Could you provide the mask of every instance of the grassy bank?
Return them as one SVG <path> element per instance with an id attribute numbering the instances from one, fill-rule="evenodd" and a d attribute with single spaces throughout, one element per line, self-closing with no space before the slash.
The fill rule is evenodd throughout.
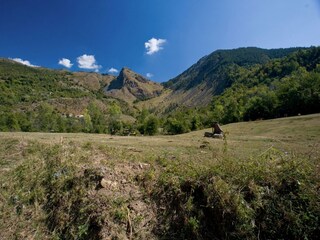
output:
<path id="1" fill-rule="evenodd" d="M 12 133 L 0 133 L 0 239 L 245 239 L 316 239 L 320 232 L 320 201 L 319 197 L 320 181 L 320 163 L 318 146 L 320 137 L 320 115 L 303 116 L 265 121 L 231 124 L 222 127 L 228 133 L 225 140 L 203 138 L 203 131 L 175 136 L 138 137 L 124 137 L 104 135 L 84 134 Z"/>

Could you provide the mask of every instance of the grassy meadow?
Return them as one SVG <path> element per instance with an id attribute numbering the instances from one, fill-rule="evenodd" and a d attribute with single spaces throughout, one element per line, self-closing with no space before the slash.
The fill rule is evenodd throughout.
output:
<path id="1" fill-rule="evenodd" d="M 225 140 L 202 137 L 209 129 L 173 136 L 138 137 L 134 136 L 114 136 L 101 134 L 33 133 L 12 132 L 0 133 L 0 239 L 260 239 L 316 239 L 320 232 L 320 156 L 319 152 L 320 136 L 320 113 L 272 120 L 235 123 L 222 126 L 226 134 Z"/>

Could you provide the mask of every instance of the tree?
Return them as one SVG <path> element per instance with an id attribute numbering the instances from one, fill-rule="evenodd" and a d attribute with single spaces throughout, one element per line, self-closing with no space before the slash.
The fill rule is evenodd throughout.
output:
<path id="1" fill-rule="evenodd" d="M 93 103 L 90 103 L 87 109 L 91 119 L 92 125 L 92 132 L 97 133 L 103 133 L 107 132 L 107 122 L 105 117 L 98 106 L 96 105 L 98 104 L 91 102 Z"/>
<path id="2" fill-rule="evenodd" d="M 148 116 L 149 115 L 150 115 L 149 111 L 147 109 L 143 108 L 141 112 L 137 117 L 137 119 L 139 123 L 143 123 Z"/>
<path id="3" fill-rule="evenodd" d="M 35 130 L 40 131 L 46 131 L 44 132 L 53 131 L 57 131 L 58 127 L 57 126 L 57 113 L 55 112 L 53 107 L 47 103 L 42 103 L 37 110 L 36 118 L 35 119 L 34 124 Z"/>
<path id="4" fill-rule="evenodd" d="M 159 123 L 159 122 L 158 118 L 153 115 L 151 115 L 146 119 L 145 124 L 144 133 L 151 136 L 152 135 L 154 135 L 158 133 Z"/>
<path id="5" fill-rule="evenodd" d="M 108 130 L 111 135 L 113 135 L 122 133 L 123 128 L 123 124 L 122 123 L 119 119 L 116 118 L 112 118 L 108 125 Z"/>
<path id="6" fill-rule="evenodd" d="M 259 94 L 255 96 L 251 97 L 246 105 L 246 109 L 244 115 L 244 120 L 245 120 L 268 119 L 274 117 L 276 114 L 276 110 L 278 106 L 278 100 L 274 92 L 268 91 L 264 91 L 260 88 Z"/>
<path id="7" fill-rule="evenodd" d="M 180 134 L 185 133 L 190 131 L 190 130 L 186 121 L 180 121 L 175 118 L 171 117 L 169 117 L 165 123 L 164 127 L 167 133 L 172 134 Z"/>
<path id="8" fill-rule="evenodd" d="M 120 115 L 122 113 L 121 110 L 120 106 L 115 102 L 111 102 L 111 103 L 108 110 L 109 114 L 112 116 Z"/>
<path id="9" fill-rule="evenodd" d="M 17 117 L 16 118 L 16 114 L 12 113 L 8 113 L 6 121 L 6 124 L 9 131 L 20 131 L 20 128 Z"/>
<path id="10" fill-rule="evenodd" d="M 88 133 L 92 131 L 93 127 L 92 120 L 91 122 L 91 117 L 87 109 L 86 109 L 84 113 L 84 119 L 83 117 L 84 125 L 84 131 Z"/>
<path id="11" fill-rule="evenodd" d="M 192 118 L 191 121 L 191 131 L 193 131 L 197 130 L 201 127 L 201 123 L 199 115 L 196 113 L 194 113 Z"/>
<path id="12" fill-rule="evenodd" d="M 28 132 L 31 131 L 31 123 L 29 119 L 27 114 L 23 112 L 21 112 L 16 114 L 18 122 L 19 125 L 21 129 L 20 130 L 24 132 Z"/>

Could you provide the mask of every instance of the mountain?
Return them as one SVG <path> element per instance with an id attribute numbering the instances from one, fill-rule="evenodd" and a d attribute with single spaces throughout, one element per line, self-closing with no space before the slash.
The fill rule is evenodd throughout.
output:
<path id="1" fill-rule="evenodd" d="M 202 58 L 195 64 L 178 76 L 161 85 L 151 81 L 127 68 L 123 68 L 117 77 L 98 73 L 76 72 L 29 67 L 6 59 L 0 59 L 0 131 L 43 131 L 111 133 L 120 132 L 125 132 L 129 129 L 136 129 L 143 134 L 147 123 L 160 123 L 166 133 L 176 134 L 198 129 L 202 127 L 209 126 L 213 119 L 222 123 L 250 120 L 272 118 L 302 114 L 316 113 L 320 111 L 320 47 L 279 49 L 267 50 L 253 47 L 230 50 L 218 50 Z M 163 118 L 158 122 L 154 115 Z"/>
<path id="2" fill-rule="evenodd" d="M 117 78 L 110 82 L 110 84 L 104 88 L 105 92 L 107 96 L 127 101 L 128 102 L 133 102 L 138 100 L 144 100 L 156 97 L 160 95 L 164 87 L 160 83 L 153 82 L 138 74 L 127 68 L 123 68 Z"/>
<path id="3" fill-rule="evenodd" d="M 110 83 L 115 77 L 108 75 L 103 75 L 95 73 L 77 72 L 73 73 L 65 70 L 54 70 L 43 68 L 39 68 L 29 67 L 7 59 L 0 59 L 0 87 L 1 91 L 0 96 L 1 108 L 9 107 L 17 109 L 24 108 L 31 109 L 43 102 L 51 102 L 51 104 L 60 103 L 59 106 L 65 102 L 66 108 L 73 114 L 81 114 L 87 104 L 81 104 L 88 101 L 88 99 L 100 101 L 101 97 L 101 89 Z M 78 110 L 70 108 L 70 99 L 76 99 Z"/>
<path id="4" fill-rule="evenodd" d="M 136 121 L 133 116 L 136 110 L 123 101 L 107 97 L 102 90 L 111 83 L 116 77 L 109 75 L 95 73 L 81 72 L 71 72 L 64 70 L 53 70 L 44 68 L 30 67 L 21 64 L 7 59 L 0 59 L 0 131 L 9 131 L 15 130 L 30 131 L 44 131 L 77 132 L 81 131 L 92 132 L 107 132 L 108 122 L 115 114 L 123 123 Z M 90 115 L 85 122 L 84 117 L 86 114 Z"/>
<path id="5" fill-rule="evenodd" d="M 248 68 L 258 64 L 265 64 L 269 61 L 276 58 L 281 58 L 299 50 L 303 48 L 272 49 L 270 50 L 252 47 L 241 48 L 230 50 L 218 50 L 202 58 L 188 69 L 176 77 L 164 83 L 163 86 L 172 90 L 172 93 L 167 96 L 165 102 L 169 100 L 179 105 L 190 106 L 203 106 L 209 104 L 212 99 L 212 96 L 221 94 L 225 89 L 231 86 L 234 80 L 232 73 L 237 73 L 239 67 Z"/>

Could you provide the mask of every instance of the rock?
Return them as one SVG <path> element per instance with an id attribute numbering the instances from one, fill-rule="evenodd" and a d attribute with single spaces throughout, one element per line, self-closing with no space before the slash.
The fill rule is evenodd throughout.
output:
<path id="1" fill-rule="evenodd" d="M 127 183 L 127 180 L 126 179 L 122 179 L 121 182 L 121 184 L 123 184 Z"/>
<path id="2" fill-rule="evenodd" d="M 214 133 L 213 138 L 216 138 L 223 139 L 223 134 L 215 134 Z"/>
<path id="3" fill-rule="evenodd" d="M 213 133 L 209 132 L 205 132 L 204 135 L 204 137 L 213 137 Z"/>
<path id="4" fill-rule="evenodd" d="M 150 166 L 150 164 L 144 163 L 139 163 L 140 170 L 141 169 L 148 169 Z"/>
<path id="5" fill-rule="evenodd" d="M 103 188 L 106 188 L 113 189 L 117 187 L 117 182 L 115 182 L 108 180 L 104 178 L 103 177 L 100 183 Z"/>

